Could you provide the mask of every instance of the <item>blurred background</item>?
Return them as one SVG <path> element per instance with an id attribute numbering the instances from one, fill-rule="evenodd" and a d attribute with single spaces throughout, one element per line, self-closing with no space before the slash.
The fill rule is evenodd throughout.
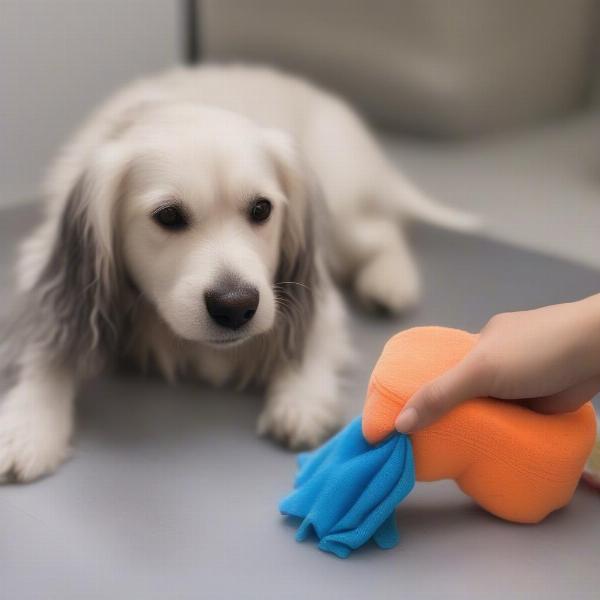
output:
<path id="1" fill-rule="evenodd" d="M 130 81 L 177 65 L 225 61 L 262 62 L 297 72 L 344 96 L 366 117 L 391 160 L 431 196 L 484 217 L 483 239 L 424 227 L 410 231 L 424 281 L 424 298 L 416 310 L 396 320 L 377 319 L 353 311 L 350 325 L 361 359 L 349 375 L 346 401 L 358 413 L 373 363 L 392 332 L 417 324 L 437 323 L 477 330 L 493 313 L 579 298 L 600 290 L 600 0 L 0 0 L 0 321 L 13 285 L 9 270 L 17 241 L 38 221 L 42 179 L 55 154 L 82 121 L 106 97 Z M 275 518 L 274 502 L 290 484 L 294 457 L 254 438 L 258 400 L 229 390 L 212 391 L 194 385 L 172 387 L 128 374 L 95 381 L 80 398 L 75 457 L 59 474 L 33 485 L 3 487 L 0 496 L 0 599 L 134 598 L 330 598 L 388 598 L 395 589 L 403 598 L 458 598 L 521 598 L 598 600 L 599 497 L 579 488 L 572 506 L 536 528 L 510 527 L 474 509 L 449 481 L 415 491 L 401 514 L 402 545 L 397 553 L 368 553 L 351 565 L 323 559 L 310 545 L 293 545 L 291 530 Z"/>
<path id="2" fill-rule="evenodd" d="M 347 97 L 372 123 L 393 159 L 428 192 L 441 200 L 484 215 L 487 235 L 600 267 L 600 244 L 596 243 L 600 214 L 600 13 L 598 0 L 409 0 L 302 0 L 52 0 L 0 0 L 0 207 L 39 199 L 42 176 L 56 150 L 87 114 L 110 93 L 132 79 L 185 62 L 241 60 L 276 64 L 306 76 Z"/>

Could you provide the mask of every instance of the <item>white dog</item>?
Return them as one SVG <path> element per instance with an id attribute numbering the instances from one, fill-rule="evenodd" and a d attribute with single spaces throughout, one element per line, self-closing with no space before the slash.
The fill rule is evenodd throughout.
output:
<path id="1" fill-rule="evenodd" d="M 389 165 L 359 118 L 344 102 L 298 79 L 261 68 L 232 66 L 180 69 L 136 83 L 109 101 L 76 136 L 54 166 L 47 190 L 46 220 L 24 244 L 18 268 L 20 316 L 15 317 L 7 343 L 12 386 L 0 402 L 0 475 L 27 481 L 51 471 L 66 457 L 73 425 L 73 405 L 78 383 L 120 357 L 133 358 L 141 366 L 155 367 L 171 380 L 179 373 L 193 374 L 212 383 L 262 384 L 266 389 L 266 404 L 257 428 L 294 447 L 316 444 L 340 424 L 339 372 L 347 353 L 343 307 L 329 275 L 350 284 L 363 304 L 397 312 L 416 301 L 419 291 L 418 276 L 400 227 L 403 214 L 458 229 L 470 226 L 470 219 L 429 201 Z"/>

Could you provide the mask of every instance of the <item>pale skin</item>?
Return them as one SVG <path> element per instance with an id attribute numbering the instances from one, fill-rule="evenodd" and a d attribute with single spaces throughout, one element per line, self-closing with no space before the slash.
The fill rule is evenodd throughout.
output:
<path id="1" fill-rule="evenodd" d="M 491 397 L 508 401 L 520 401 L 533 410 L 544 413 L 559 413 L 574 411 L 600 391 L 600 294 L 575 302 L 549 306 L 533 310 L 499 314 L 493 317 L 482 330 L 477 343 L 470 353 L 456 366 L 424 386 L 412 396 L 396 419 L 396 430 L 405 433 L 415 432 L 434 422 L 463 401 L 476 397 Z"/>

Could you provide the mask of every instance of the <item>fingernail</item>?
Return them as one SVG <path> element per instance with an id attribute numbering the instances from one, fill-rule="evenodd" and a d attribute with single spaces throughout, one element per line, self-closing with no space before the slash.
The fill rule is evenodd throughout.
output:
<path id="1" fill-rule="evenodd" d="M 415 426 L 417 422 L 417 411 L 412 407 L 408 407 L 401 412 L 397 418 L 395 424 L 396 430 L 401 433 L 409 433 Z"/>

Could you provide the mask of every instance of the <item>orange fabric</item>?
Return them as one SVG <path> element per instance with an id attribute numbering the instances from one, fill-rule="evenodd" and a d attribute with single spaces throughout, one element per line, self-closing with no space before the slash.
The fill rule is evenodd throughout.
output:
<path id="1" fill-rule="evenodd" d="M 594 443 L 596 423 L 593 407 L 588 403 L 575 412 L 559 415 L 541 415 L 516 404 L 489 399 L 478 398 L 465 402 L 434 424 L 412 435 L 417 480 L 426 481 L 453 478 L 462 490 L 489 512 L 511 521 L 534 523 L 569 503 Z M 474 345 L 477 335 L 458 330 L 438 327 L 422 327 L 401 332 L 388 341 L 374 369 L 370 382 L 363 414 L 363 434 L 373 444 L 394 431 L 394 421 L 404 403 L 425 383 L 457 364 Z"/>

